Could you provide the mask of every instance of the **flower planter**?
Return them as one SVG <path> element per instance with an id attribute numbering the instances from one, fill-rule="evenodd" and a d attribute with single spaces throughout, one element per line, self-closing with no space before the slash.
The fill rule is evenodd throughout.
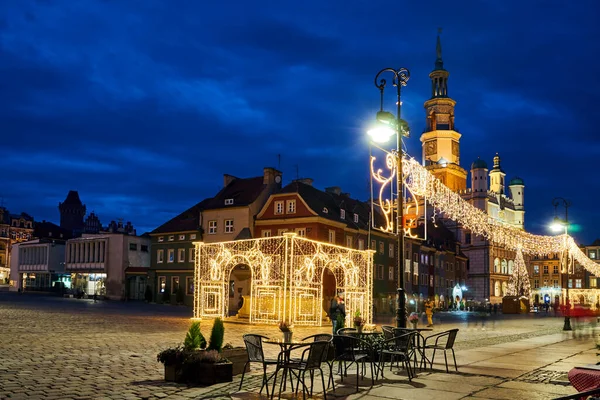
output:
<path id="1" fill-rule="evenodd" d="M 230 361 L 225 363 L 218 363 L 214 364 L 206 363 L 199 363 L 194 365 L 188 373 L 188 383 L 192 384 L 209 385 L 226 382 L 232 382 L 232 377 L 233 365 Z"/>
<path id="2" fill-rule="evenodd" d="M 173 364 L 169 365 L 164 365 L 164 377 L 165 381 L 169 382 L 173 382 L 182 383 L 186 381 L 183 375 L 183 368 L 182 364 Z"/>
<path id="3" fill-rule="evenodd" d="M 238 347 L 236 348 L 226 349 L 222 350 L 222 357 L 227 359 L 233 364 L 232 371 L 233 376 L 241 374 L 244 372 L 244 367 L 248 360 L 248 356 L 247 351 L 245 347 Z M 248 363 L 246 367 L 246 373 L 250 371 L 250 364 Z"/>

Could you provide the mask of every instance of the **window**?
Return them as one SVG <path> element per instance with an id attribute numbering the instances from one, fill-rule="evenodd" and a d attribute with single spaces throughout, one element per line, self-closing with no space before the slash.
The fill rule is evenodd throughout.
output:
<path id="1" fill-rule="evenodd" d="M 234 222 L 231 218 L 230 220 L 225 220 L 225 233 L 233 233 L 234 231 Z"/>
<path id="2" fill-rule="evenodd" d="M 357 215 L 355 212 L 354 217 L 354 223 L 358 223 L 359 221 L 358 213 Z"/>
<path id="3" fill-rule="evenodd" d="M 185 234 L 180 234 L 179 236 L 179 240 L 185 240 Z"/>
<path id="4" fill-rule="evenodd" d="M 217 222 L 216 220 L 212 220 L 208 222 L 208 233 L 211 234 L 216 234 L 217 232 Z"/>
<path id="5" fill-rule="evenodd" d="M 277 235 L 279 236 L 283 236 L 284 233 L 288 231 L 288 229 L 278 229 Z"/>
<path id="6" fill-rule="evenodd" d="M 371 245 L 370 249 L 372 250 L 376 250 L 376 240 L 371 240 Z"/>
<path id="7" fill-rule="evenodd" d="M 196 234 L 190 234 L 190 240 L 195 240 L 197 236 Z"/>
<path id="8" fill-rule="evenodd" d="M 186 277 L 186 294 L 189 295 L 193 295 L 194 293 L 194 281 L 193 277 Z"/>
<path id="9" fill-rule="evenodd" d="M 144 252 L 148 252 L 149 250 L 148 245 L 140 245 L 140 251 Z"/>
<path id="10" fill-rule="evenodd" d="M 558 288 L 559 286 L 558 281 L 556 278 L 553 282 L 553 286 L 554 288 Z"/>
<path id="11" fill-rule="evenodd" d="M 556 264 L 553 268 L 553 272 L 554 274 L 558 274 L 558 267 Z"/>
<path id="12" fill-rule="evenodd" d="M 328 236 L 329 242 L 330 243 L 335 243 L 335 231 L 333 230 L 329 230 Z"/>
<path id="13" fill-rule="evenodd" d="M 168 249 L 168 263 L 173 263 L 174 261 L 174 249 Z"/>
<path id="14" fill-rule="evenodd" d="M 179 250 L 178 248 L 178 262 L 185 262 L 185 250 L 184 248 L 180 248 Z"/>
<path id="15" fill-rule="evenodd" d="M 287 200 L 286 203 L 286 207 L 287 213 L 292 214 L 296 213 L 296 200 Z"/>
<path id="16" fill-rule="evenodd" d="M 383 280 L 384 278 L 384 266 L 382 265 L 378 265 L 377 268 L 377 277 L 379 280 Z"/>
<path id="17" fill-rule="evenodd" d="M 533 268 L 533 273 L 536 275 L 540 274 L 539 273 L 539 267 L 538 265 L 534 265 Z"/>
<path id="18" fill-rule="evenodd" d="M 282 201 L 275 201 L 274 206 L 274 214 L 278 215 L 279 214 L 283 214 L 283 210 L 284 202 Z"/>
<path id="19" fill-rule="evenodd" d="M 430 280 L 429 285 L 431 287 L 435 286 L 434 285 L 434 277 L 433 275 L 429 275 Z"/>
<path id="20" fill-rule="evenodd" d="M 465 235 L 465 244 L 471 244 L 471 234 L 470 232 L 466 232 Z"/>
<path id="21" fill-rule="evenodd" d="M 137 243 L 129 243 L 129 250 L 132 251 L 137 251 Z"/>
<path id="22" fill-rule="evenodd" d="M 158 280 L 158 290 L 160 293 L 164 293 L 166 289 L 166 277 L 164 276 L 160 276 Z"/>
<path id="23" fill-rule="evenodd" d="M 159 249 L 158 251 L 157 249 L 157 263 L 163 263 L 164 261 L 164 251 L 163 249 Z"/>
<path id="24" fill-rule="evenodd" d="M 174 241 L 174 235 L 170 235 L 168 238 L 168 241 Z"/>
<path id="25" fill-rule="evenodd" d="M 164 237 L 160 236 L 162 237 L 158 237 L 158 242 L 163 242 L 164 241 Z"/>
<path id="26" fill-rule="evenodd" d="M 267 230 L 262 230 L 261 233 L 261 237 L 271 237 L 271 230 L 269 229 Z"/>
<path id="27" fill-rule="evenodd" d="M 358 242 L 358 249 L 360 250 L 364 250 L 364 239 L 359 239 Z"/>
<path id="28" fill-rule="evenodd" d="M 232 198 L 228 199 L 225 199 L 224 204 L 227 205 L 233 205 L 234 203 L 234 199 Z"/>
<path id="29" fill-rule="evenodd" d="M 296 228 L 295 231 L 296 234 L 301 237 L 306 237 L 306 228 Z"/>
<path id="30" fill-rule="evenodd" d="M 590 277 L 589 286 L 591 288 L 596 288 L 597 286 L 597 278 L 595 277 Z"/>
<path id="31" fill-rule="evenodd" d="M 171 277 L 171 294 L 176 294 L 177 291 L 179 287 L 179 278 L 178 276 L 175 276 Z"/>
<path id="32" fill-rule="evenodd" d="M 352 236 L 346 236 L 346 247 L 351 248 L 352 248 L 352 245 L 353 241 Z"/>
<path id="33" fill-rule="evenodd" d="M 385 248 L 385 244 L 382 240 L 380 243 L 379 241 L 379 252 L 380 254 L 384 254 Z"/>
<path id="34" fill-rule="evenodd" d="M 394 257 L 394 247 L 396 247 L 392 244 L 390 244 L 389 247 L 389 257 L 392 258 Z"/>
<path id="35" fill-rule="evenodd" d="M 394 267 L 389 267 L 388 270 L 388 280 L 393 281 L 394 279 Z"/>
<path id="36" fill-rule="evenodd" d="M 341 209 L 340 212 L 340 217 L 341 219 L 345 219 L 345 215 L 346 211 L 343 209 Z"/>
<path id="37" fill-rule="evenodd" d="M 190 250 L 189 248 L 189 260 L 190 262 L 194 262 L 195 260 L 195 248 L 191 248 Z"/>
<path id="38" fill-rule="evenodd" d="M 534 288 L 537 288 L 535 289 L 539 288 L 539 281 L 540 280 L 536 279 L 534 281 Z"/>
<path id="39" fill-rule="evenodd" d="M 543 268 L 543 274 L 548 274 L 549 270 L 547 265 L 544 265 Z"/>
<path id="40" fill-rule="evenodd" d="M 574 287 L 572 285 L 572 279 L 569 279 L 568 282 L 568 287 L 570 288 Z"/>
<path id="41" fill-rule="evenodd" d="M 582 288 L 582 279 L 576 279 L 575 282 L 575 287 L 578 288 Z"/>

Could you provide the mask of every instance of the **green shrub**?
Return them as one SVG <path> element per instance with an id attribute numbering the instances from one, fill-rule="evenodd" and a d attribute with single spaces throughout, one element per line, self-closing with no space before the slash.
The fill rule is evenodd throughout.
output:
<path id="1" fill-rule="evenodd" d="M 220 352 L 222 348 L 224 337 L 224 327 L 223 322 L 220 318 L 216 318 L 213 325 L 210 338 L 210 342 L 207 350 L 216 350 Z"/>
<path id="2" fill-rule="evenodd" d="M 336 319 L 336 331 L 345 327 L 345 320 L 343 316 L 339 313 L 338 312 Z"/>
<path id="3" fill-rule="evenodd" d="M 176 300 L 177 304 L 183 304 L 184 302 L 184 291 L 182 285 L 178 286 L 176 293 Z"/>
<path id="4" fill-rule="evenodd" d="M 204 349 L 206 346 L 206 341 L 200 330 L 200 322 L 193 322 L 188 331 L 185 338 L 183 345 L 185 350 L 191 351 L 200 349 Z"/>

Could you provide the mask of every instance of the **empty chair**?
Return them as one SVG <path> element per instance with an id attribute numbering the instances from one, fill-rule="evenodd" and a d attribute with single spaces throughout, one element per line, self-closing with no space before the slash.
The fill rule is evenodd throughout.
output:
<path id="1" fill-rule="evenodd" d="M 248 359 L 245 365 L 238 391 L 241 390 L 246 370 L 249 363 L 261 363 L 263 370 L 263 378 L 261 388 L 259 393 L 262 393 L 263 387 L 267 387 L 267 397 L 269 393 L 268 380 L 266 370 L 268 365 L 278 365 L 278 360 L 265 358 L 262 345 L 262 339 L 268 339 L 268 337 L 256 334 L 245 334 L 243 337 L 244 343 L 247 349 Z"/>
<path id="2" fill-rule="evenodd" d="M 447 331 L 432 335 L 427 337 L 424 342 L 423 348 L 424 352 L 427 349 L 433 349 L 433 353 L 432 357 L 430 361 L 430 366 L 432 370 L 436 350 L 444 351 L 445 363 L 446 367 L 446 371 L 449 372 L 446 352 L 451 349 L 453 357 L 455 366 L 455 370 L 458 371 L 454 352 L 453 347 L 459 329 L 452 329 Z M 435 342 L 432 344 L 426 344 L 429 342 L 433 341 L 435 338 Z"/>

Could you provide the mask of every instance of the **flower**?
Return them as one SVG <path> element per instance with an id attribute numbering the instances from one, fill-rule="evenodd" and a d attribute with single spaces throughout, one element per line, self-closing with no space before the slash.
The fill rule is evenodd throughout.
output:
<path id="1" fill-rule="evenodd" d="M 292 327 L 287 321 L 283 321 L 283 320 L 279 322 L 279 328 L 281 332 L 290 332 L 292 328 Z"/>
<path id="2" fill-rule="evenodd" d="M 418 314 L 416 312 L 412 312 L 409 316 L 408 318 L 409 322 L 414 323 L 414 322 L 418 322 L 419 318 Z"/>
<path id="3" fill-rule="evenodd" d="M 360 316 L 360 311 L 356 311 L 355 315 L 353 320 L 355 327 L 360 327 L 364 325 L 366 321 Z"/>

